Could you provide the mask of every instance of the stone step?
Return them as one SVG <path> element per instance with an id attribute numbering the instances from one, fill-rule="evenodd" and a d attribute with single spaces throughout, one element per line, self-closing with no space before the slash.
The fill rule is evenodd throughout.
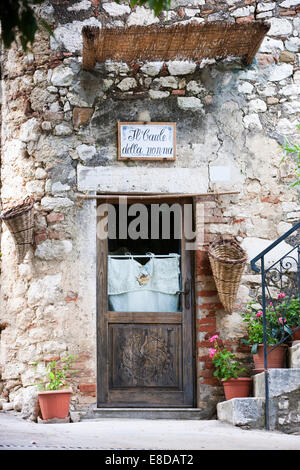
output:
<path id="1" fill-rule="evenodd" d="M 281 369 L 269 369 L 269 397 L 275 397 L 299 389 L 300 385 L 300 369 L 294 369 L 283 368 Z M 253 396 L 259 398 L 257 397 L 265 398 L 265 373 L 263 372 L 253 376 Z"/>
<path id="2" fill-rule="evenodd" d="M 269 369 L 269 421 L 270 429 L 277 430 L 290 433 L 290 432 L 299 431 L 300 415 L 298 408 L 300 393 L 300 368 L 296 369 Z M 224 421 L 236 426 L 242 426 L 257 429 L 261 429 L 265 427 L 265 372 L 253 376 L 253 397 L 241 398 L 236 398 L 226 401 L 217 404 L 217 416 L 220 421 Z"/>
<path id="3" fill-rule="evenodd" d="M 262 398 L 246 397 L 248 398 L 235 398 L 225 401 L 217 403 L 217 416 L 220 421 L 224 421 L 236 426 L 243 426 L 255 429 L 261 429 L 265 427 L 265 400 Z"/>
<path id="4" fill-rule="evenodd" d="M 137 419 L 176 419 L 197 420 L 201 419 L 201 410 L 196 408 L 95 408 L 81 418 L 86 419 L 99 419 L 106 418 L 110 419 L 114 418 Z"/>
<path id="5" fill-rule="evenodd" d="M 300 341 L 293 341 L 291 347 L 289 347 L 288 354 L 288 367 L 291 368 L 300 368 Z"/>

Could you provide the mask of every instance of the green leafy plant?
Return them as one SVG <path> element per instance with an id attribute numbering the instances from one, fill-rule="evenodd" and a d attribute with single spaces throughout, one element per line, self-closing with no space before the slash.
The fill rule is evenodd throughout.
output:
<path id="1" fill-rule="evenodd" d="M 214 335 L 209 340 L 213 345 L 214 347 L 209 349 L 211 358 L 215 369 L 214 374 L 219 380 L 227 380 L 231 378 L 238 378 L 246 369 L 241 367 L 235 356 L 232 352 L 225 348 L 219 345 L 219 335 Z"/>
<path id="2" fill-rule="evenodd" d="M 39 384 L 39 390 L 59 390 L 68 387 L 67 382 L 68 375 L 78 372 L 72 368 L 72 362 L 77 358 L 72 355 L 67 355 L 59 359 L 50 361 L 46 368 L 48 381 Z M 40 361 L 35 361 L 36 366 Z"/>
<path id="3" fill-rule="evenodd" d="M 249 302 L 247 308 L 247 312 L 242 313 L 243 321 L 247 323 L 248 340 L 241 340 L 248 345 L 252 345 L 251 353 L 256 354 L 258 345 L 263 343 L 263 312 L 260 306 L 259 308 L 253 306 L 254 302 Z M 276 330 L 271 326 L 273 323 L 273 312 L 266 308 L 266 331 L 267 345 L 269 346 L 274 345 L 278 342 L 277 337 L 277 324 L 276 326 Z"/>
<path id="4" fill-rule="evenodd" d="M 282 318 L 286 318 L 286 325 L 290 328 L 300 326 L 300 305 L 299 298 L 297 297 L 293 297 L 290 299 L 288 299 L 282 302 L 280 307 L 277 306 L 276 309 L 278 313 L 281 313 Z"/>
<path id="5" fill-rule="evenodd" d="M 53 34 L 49 25 L 43 20 L 37 18 L 34 10 L 34 6 L 42 3 L 45 0 L 6 0 L 1 2 L 0 7 L 1 36 L 5 48 L 9 48 L 12 42 L 14 42 L 18 36 L 19 37 L 23 50 L 26 51 L 28 47 L 28 43 L 33 43 L 36 32 L 41 26 L 47 30 L 51 34 Z"/>
<path id="6" fill-rule="evenodd" d="M 158 16 L 161 11 L 165 10 L 169 10 L 171 4 L 171 0 L 132 0 L 129 2 L 131 7 L 132 7 L 136 5 L 142 6 L 144 5 L 148 5 L 151 10 L 153 10 L 155 16 Z"/>
<path id="7" fill-rule="evenodd" d="M 280 342 L 286 336 L 292 334 L 292 327 L 299 325 L 300 319 L 299 299 L 293 297 L 289 300 L 284 292 L 280 292 L 276 300 L 268 304 L 265 309 L 266 315 L 266 340 L 267 346 L 272 346 Z M 247 312 L 242 313 L 243 321 L 247 323 L 248 340 L 242 340 L 245 344 L 252 345 L 251 354 L 256 354 L 258 345 L 263 343 L 263 311 L 261 306 L 257 307 L 255 302 L 249 302 L 247 308 Z"/>
<path id="8" fill-rule="evenodd" d="M 295 154 L 296 156 L 296 161 L 297 165 L 296 172 L 296 179 L 292 184 L 291 182 L 290 187 L 300 186 L 300 145 L 296 144 L 291 144 L 286 138 L 286 144 L 282 146 L 285 151 L 289 154 Z M 300 130 L 300 125 L 299 123 L 296 127 Z M 281 161 L 281 162 L 285 161 L 286 156 L 285 158 L 284 156 Z"/>

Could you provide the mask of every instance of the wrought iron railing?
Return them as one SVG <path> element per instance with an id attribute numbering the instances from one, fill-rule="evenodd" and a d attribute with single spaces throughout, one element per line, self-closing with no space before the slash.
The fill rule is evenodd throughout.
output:
<path id="1" fill-rule="evenodd" d="M 268 355 L 281 344 L 290 339 L 291 332 L 288 326 L 287 315 L 292 302 L 299 300 L 300 296 L 300 242 L 299 237 L 294 236 L 300 228 L 300 221 L 289 230 L 249 262 L 253 271 L 261 272 L 261 298 L 259 299 L 262 307 L 263 317 L 263 334 L 264 356 L 265 390 L 265 423 L 266 429 L 270 430 L 269 378 L 268 363 Z M 266 313 L 273 309 L 278 312 L 278 304 L 284 297 L 283 307 L 280 311 L 280 322 L 281 326 L 280 333 L 280 337 L 277 343 L 267 348 L 268 333 L 272 331 L 268 321 Z M 272 252 L 282 241 L 287 241 L 292 248 L 277 260 L 272 260 Z M 300 329 L 300 326 L 294 328 L 294 331 Z M 260 267 L 255 266 L 260 260 Z"/>

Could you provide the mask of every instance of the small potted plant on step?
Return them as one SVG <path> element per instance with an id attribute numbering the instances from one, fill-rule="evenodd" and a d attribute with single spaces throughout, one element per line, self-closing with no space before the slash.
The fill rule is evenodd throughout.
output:
<path id="1" fill-rule="evenodd" d="M 286 322 L 286 318 L 282 316 L 278 310 L 278 307 L 273 306 L 273 302 L 269 302 L 266 308 L 266 332 L 267 358 L 268 368 L 284 368 L 287 345 L 279 341 L 283 341 L 284 337 L 292 333 L 292 331 Z M 264 372 L 264 348 L 263 344 L 264 340 L 263 327 L 263 310 L 253 302 L 249 302 L 248 305 L 247 312 L 242 313 L 243 321 L 247 323 L 247 327 L 248 339 L 241 340 L 246 344 L 251 346 L 251 353 L 253 354 L 254 368 L 255 373 Z"/>
<path id="2" fill-rule="evenodd" d="M 43 420 L 47 420 L 55 418 L 64 419 L 68 417 L 69 413 L 69 407 L 72 391 L 71 387 L 67 385 L 67 375 L 76 372 L 72 367 L 72 363 L 75 358 L 71 355 L 65 355 L 64 357 L 53 360 L 46 366 L 48 381 L 39 384 L 39 390 L 38 395 L 39 403 Z"/>
<path id="3" fill-rule="evenodd" d="M 241 367 L 235 355 L 227 349 L 219 345 L 219 335 L 213 335 L 209 341 L 213 344 L 213 348 L 210 348 L 210 356 L 215 369 L 214 375 L 222 382 L 226 400 L 229 400 L 233 398 L 237 398 L 248 397 L 250 394 L 252 378 L 250 377 L 239 377 L 246 369 Z"/>
<path id="4" fill-rule="evenodd" d="M 278 296 L 281 301 L 281 303 L 276 306 L 276 310 L 278 314 L 283 320 L 286 326 L 285 331 L 290 332 L 292 340 L 300 340 L 300 304 L 299 297 L 293 295 L 289 296 L 282 291 Z"/>

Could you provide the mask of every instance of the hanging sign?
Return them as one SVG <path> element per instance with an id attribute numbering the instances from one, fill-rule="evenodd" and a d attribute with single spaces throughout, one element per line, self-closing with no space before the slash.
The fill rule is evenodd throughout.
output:
<path id="1" fill-rule="evenodd" d="M 118 160 L 140 160 L 144 161 L 149 160 L 175 160 L 176 156 L 176 123 L 172 122 L 168 123 L 162 122 L 118 122 Z"/>

